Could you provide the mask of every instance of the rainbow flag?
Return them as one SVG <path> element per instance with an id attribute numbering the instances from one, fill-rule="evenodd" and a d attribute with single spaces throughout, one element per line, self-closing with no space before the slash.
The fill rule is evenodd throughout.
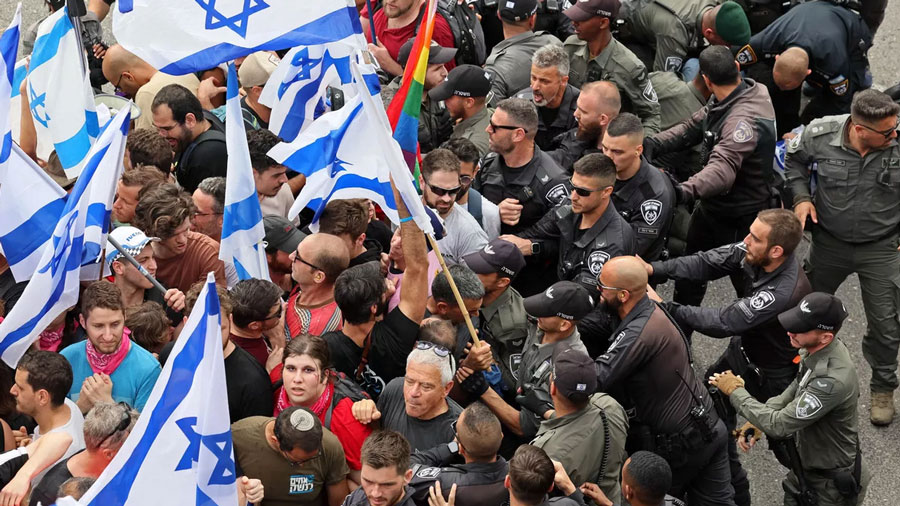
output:
<path id="1" fill-rule="evenodd" d="M 437 5 L 436 0 L 428 0 L 426 14 L 423 18 L 404 72 L 401 86 L 393 98 L 387 109 L 387 114 L 393 133 L 393 137 L 400 146 L 405 160 L 410 170 L 415 176 L 414 180 L 418 183 L 418 160 L 419 156 L 418 137 L 418 126 L 421 108 L 425 77 L 432 38 Z M 414 66 L 410 64 L 416 62 Z"/>

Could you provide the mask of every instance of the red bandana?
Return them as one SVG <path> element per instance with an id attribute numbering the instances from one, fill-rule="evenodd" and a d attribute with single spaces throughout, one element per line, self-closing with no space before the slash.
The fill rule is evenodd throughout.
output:
<path id="1" fill-rule="evenodd" d="M 131 331 L 127 328 L 123 329 L 122 342 L 116 351 L 110 354 L 105 354 L 96 350 L 89 339 L 86 340 L 86 353 L 89 364 L 94 373 L 101 373 L 111 375 L 122 362 L 130 349 L 131 343 L 129 338 Z"/>
<path id="2" fill-rule="evenodd" d="M 334 392 L 334 385 L 330 378 L 323 393 L 309 409 L 322 420 L 328 407 L 330 406 Z M 285 409 L 292 405 L 288 397 L 284 385 L 279 390 L 273 416 L 277 416 Z M 332 374 L 329 371 L 329 376 Z"/>

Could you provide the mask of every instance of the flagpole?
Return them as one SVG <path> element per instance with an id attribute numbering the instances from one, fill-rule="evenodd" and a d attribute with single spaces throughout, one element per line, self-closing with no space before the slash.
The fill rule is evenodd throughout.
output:
<path id="1" fill-rule="evenodd" d="M 142 266 L 135 260 L 133 256 L 126 251 L 111 234 L 107 236 L 107 238 L 110 244 L 124 256 L 126 260 L 138 270 L 146 279 L 152 283 L 154 287 L 160 291 L 164 295 L 168 290 L 157 280 Z M 102 267 L 101 272 L 102 274 Z"/>
<path id="2" fill-rule="evenodd" d="M 428 240 L 436 254 L 438 260 L 442 268 L 442 270 L 449 284 L 466 323 L 469 333 L 473 340 L 474 345 L 478 345 L 480 341 L 478 337 L 468 311 L 465 306 L 464 302 L 452 277 L 441 253 L 437 243 L 432 234 L 426 234 Z"/>
<path id="3" fill-rule="evenodd" d="M 82 36 L 82 25 L 81 16 L 87 15 L 87 11 L 84 0 L 66 0 L 66 6 L 68 9 L 68 14 L 73 25 L 76 39 L 78 43 L 80 59 L 79 60 L 83 72 L 87 71 L 86 57 Z"/>
<path id="4" fill-rule="evenodd" d="M 371 33 L 372 44 L 377 45 L 376 34 L 374 24 L 374 14 L 372 2 L 371 0 L 366 0 L 366 3 L 369 19 L 370 35 Z"/>

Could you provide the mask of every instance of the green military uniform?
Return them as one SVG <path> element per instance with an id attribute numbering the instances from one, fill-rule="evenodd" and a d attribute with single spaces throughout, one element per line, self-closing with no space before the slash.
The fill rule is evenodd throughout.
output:
<path id="1" fill-rule="evenodd" d="M 675 72 L 656 71 L 649 74 L 649 78 L 657 94 L 660 111 L 660 127 L 662 131 L 666 130 L 690 118 L 693 114 L 704 106 L 708 101 L 692 83 L 683 81 Z"/>
<path id="2" fill-rule="evenodd" d="M 489 150 L 489 136 L 486 129 L 490 122 L 493 110 L 485 107 L 471 117 L 461 121 L 454 126 L 451 138 L 464 138 L 470 140 L 478 149 L 480 156 L 484 156 Z"/>
<path id="3" fill-rule="evenodd" d="M 553 459 L 561 462 L 573 483 L 581 484 L 586 482 L 597 483 L 609 499 L 620 503 L 621 490 L 619 484 L 620 472 L 626 458 L 625 445 L 629 424 L 624 408 L 612 397 L 604 393 L 595 393 L 583 410 L 560 417 L 542 421 L 533 445 L 543 449 Z"/>
<path id="4" fill-rule="evenodd" d="M 900 145 L 894 140 L 883 150 L 871 152 L 862 158 L 850 145 L 847 136 L 850 115 L 822 117 L 811 122 L 802 134 L 791 141 L 787 149 L 785 167 L 789 186 L 794 196 L 794 205 L 812 200 L 815 206 L 818 222 L 813 231 L 807 266 L 807 271 L 813 290 L 834 293 L 847 276 L 854 272 L 858 273 L 868 327 L 862 343 L 863 353 L 873 372 L 870 384 L 872 392 L 890 392 L 898 387 L 897 358 L 900 335 L 897 306 L 900 295 L 900 255 L 897 250 L 900 221 Z M 814 163 L 817 167 L 816 194 L 810 197 L 810 168 Z"/>
<path id="5" fill-rule="evenodd" d="M 569 56 L 570 61 L 569 84 L 580 89 L 584 83 L 599 80 L 608 80 L 616 84 L 625 102 L 630 102 L 631 111 L 640 117 L 646 134 L 650 135 L 660 131 L 660 109 L 656 92 L 649 79 L 646 67 L 630 50 L 613 37 L 609 43 L 599 54 L 592 58 L 587 43 L 573 35 L 565 41 L 564 47 Z M 627 109 L 623 103 L 623 111 Z"/>
<path id="6" fill-rule="evenodd" d="M 858 452 L 858 378 L 849 352 L 843 342 L 835 338 L 830 344 L 810 355 L 804 348 L 799 351 L 802 358 L 797 378 L 781 395 L 770 399 L 764 404 L 754 399 L 746 389 L 738 388 L 730 396 L 730 400 L 737 411 L 767 435 L 780 438 L 796 434 L 797 448 L 808 485 L 818 493 L 820 506 L 862 504 L 869 475 L 866 465 L 862 462 L 861 479 L 862 490 L 854 500 L 848 500 L 840 494 L 827 474 L 834 471 L 852 471 Z M 793 494 L 799 494 L 799 481 L 792 471 L 784 480 L 785 505 L 799 504 Z"/>
<path id="7" fill-rule="evenodd" d="M 702 34 L 701 23 L 703 14 L 718 4 L 718 0 L 655 0 L 647 3 L 631 15 L 628 26 L 631 36 L 638 41 L 651 47 L 655 52 L 653 71 L 680 72 L 684 62 L 689 58 L 698 56 L 706 43 Z"/>
<path id="8" fill-rule="evenodd" d="M 481 308 L 479 318 L 481 325 L 478 335 L 491 345 L 492 352 L 501 372 L 504 386 L 509 394 L 515 394 L 518 370 L 522 357 L 522 351 L 531 326 L 529 322 L 527 313 L 524 308 L 522 296 L 512 287 L 508 287 L 497 299 L 490 304 Z"/>
<path id="9" fill-rule="evenodd" d="M 541 31 L 535 32 L 527 31 L 504 40 L 494 46 L 484 65 L 485 70 L 492 74 L 491 89 L 493 93 L 492 104 L 496 105 L 501 100 L 511 97 L 520 90 L 530 85 L 531 60 L 534 52 L 548 44 L 562 44 L 558 38 L 546 32 Z"/>

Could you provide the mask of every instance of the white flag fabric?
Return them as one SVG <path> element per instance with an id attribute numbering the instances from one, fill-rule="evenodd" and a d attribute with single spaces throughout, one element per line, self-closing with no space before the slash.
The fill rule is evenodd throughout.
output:
<path id="1" fill-rule="evenodd" d="M 119 451 L 94 484 L 78 502 L 83 505 L 156 506 L 163 504 L 186 504 L 232 506 L 237 504 L 236 478 L 226 389 L 222 343 L 220 306 L 213 273 L 209 273 L 204 287 L 134 428 Z"/>
<path id="2" fill-rule="evenodd" d="M 212 68 L 221 63 L 261 50 L 277 50 L 303 45 L 323 44 L 343 39 L 355 33 L 361 33 L 358 12 L 353 1 L 345 0 L 118 0 L 113 17 L 113 33 L 118 42 L 154 67 L 168 74 L 180 75 Z"/>
<path id="3" fill-rule="evenodd" d="M 71 193 L 67 198 L 51 239 L 44 248 L 37 270 L 26 287 L 18 303 L 0 324 L 0 354 L 8 366 L 15 367 L 21 357 L 51 321 L 78 301 L 80 280 L 98 280 L 104 263 L 101 254 L 106 244 L 113 199 L 117 182 L 121 174 L 126 138 L 130 121 L 130 108 L 120 111 L 88 153 L 88 160 Z"/>
<path id="4" fill-rule="evenodd" d="M 11 100 L 9 108 L 10 112 L 9 118 L 13 141 L 18 143 L 20 136 L 21 126 L 21 100 L 22 96 L 20 91 L 21 85 L 25 80 L 27 73 L 27 58 L 23 58 L 16 62 L 13 73 Z"/>
<path id="5" fill-rule="evenodd" d="M 228 68 L 226 100 L 226 141 L 228 154 L 225 204 L 219 254 L 221 260 L 234 266 L 240 279 L 258 278 L 268 280 L 268 268 L 263 246 L 261 244 L 265 235 L 262 212 L 254 181 L 241 107 L 237 75 L 233 63 L 229 63 Z"/>
<path id="6" fill-rule="evenodd" d="M 12 136 L 10 119 L 11 105 L 15 75 L 15 59 L 17 55 L 21 20 L 21 3 L 18 3 L 11 25 L 0 36 L 0 179 L 4 174 L 6 165 L 9 158 L 12 142 Z"/>
<path id="7" fill-rule="evenodd" d="M 82 67 L 83 53 L 66 7 L 51 15 L 39 25 L 28 72 L 28 99 L 38 137 L 51 140 L 67 176 L 71 178 L 78 176 L 93 142 L 100 132 L 88 72 Z"/>
<path id="8" fill-rule="evenodd" d="M 361 33 L 337 42 L 313 46 L 295 47 L 288 52 L 267 82 L 259 99 L 261 103 L 272 109 L 268 128 L 289 143 L 316 118 L 332 109 L 326 91 L 330 86 L 344 91 L 345 99 L 356 95 L 350 64 L 351 59 L 363 64 L 363 51 L 366 47 L 365 39 Z M 379 93 L 380 85 L 373 65 L 367 65 L 362 71 L 372 94 Z"/>
<path id="9" fill-rule="evenodd" d="M 397 141 L 393 137 L 382 103 L 371 95 L 357 66 L 353 63 L 350 67 L 354 73 L 354 85 L 357 89 L 357 95 L 348 101 L 341 110 L 326 113 L 315 121 L 291 143 L 280 142 L 267 153 L 271 158 L 306 176 L 307 182 L 289 212 L 289 218 L 295 218 L 305 206 L 316 211 L 312 222 L 316 224 L 322 211 L 330 199 L 368 198 L 378 204 L 393 223 L 400 224 L 390 180 L 391 176 L 412 217 L 425 233 L 433 233 L 431 221 L 413 184 L 412 178 Z"/>
<path id="10" fill-rule="evenodd" d="M 46 245 L 50 242 L 65 205 L 66 192 L 39 166 L 14 143 L 10 150 L 6 174 L 0 173 L 0 216 L 4 216 L 0 223 L 0 250 L 5 256 L 16 281 L 21 282 L 30 279 L 39 267 Z"/>

